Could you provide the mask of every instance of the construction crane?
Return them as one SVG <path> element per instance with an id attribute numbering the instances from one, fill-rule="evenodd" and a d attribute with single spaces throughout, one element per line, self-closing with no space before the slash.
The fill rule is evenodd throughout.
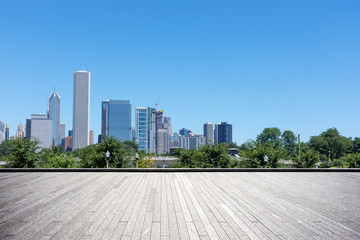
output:
<path id="1" fill-rule="evenodd" d="M 155 111 L 157 111 L 158 107 L 159 100 L 160 100 L 161 95 L 160 93 L 155 104 L 156 108 Z"/>

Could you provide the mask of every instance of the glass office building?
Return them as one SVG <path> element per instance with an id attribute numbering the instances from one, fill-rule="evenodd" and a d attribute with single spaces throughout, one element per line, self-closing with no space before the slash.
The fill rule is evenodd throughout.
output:
<path id="1" fill-rule="evenodd" d="M 102 102 L 102 130 L 101 132 L 103 136 L 112 136 L 118 139 L 123 141 L 132 140 L 131 123 L 131 106 L 130 101 L 126 100 L 107 100 Z"/>
<path id="2" fill-rule="evenodd" d="M 147 153 L 150 152 L 154 152 L 154 144 L 155 146 L 154 137 L 154 132 L 155 132 L 152 126 L 152 109 L 148 107 L 136 107 L 136 125 L 135 129 L 136 135 L 135 137 L 136 141 L 139 145 L 139 150 L 141 150 Z"/>

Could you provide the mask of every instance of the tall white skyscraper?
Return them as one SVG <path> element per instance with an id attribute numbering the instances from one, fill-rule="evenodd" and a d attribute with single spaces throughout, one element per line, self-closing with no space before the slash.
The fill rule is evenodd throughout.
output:
<path id="1" fill-rule="evenodd" d="M 90 72 L 84 71 L 78 71 L 74 73 L 73 103 L 73 150 L 87 146 L 89 142 L 89 127 L 90 105 Z"/>

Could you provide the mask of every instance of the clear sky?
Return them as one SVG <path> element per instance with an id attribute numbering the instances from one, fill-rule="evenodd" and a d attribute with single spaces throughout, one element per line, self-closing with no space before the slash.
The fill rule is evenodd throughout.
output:
<path id="1" fill-rule="evenodd" d="M 55 86 L 61 98 L 61 122 L 65 123 L 68 131 L 72 126 L 73 72 L 84 69 L 91 72 L 91 100 L 90 127 L 98 135 L 101 130 L 101 101 L 109 99 L 130 100 L 133 107 L 133 120 L 136 106 L 154 106 L 160 93 L 159 109 L 163 109 L 165 116 L 171 117 L 174 132 L 184 127 L 202 135 L 202 125 L 208 121 L 214 123 L 226 121 L 233 125 L 233 140 L 239 144 L 254 138 L 266 127 L 274 127 L 300 134 L 305 141 L 331 127 L 336 127 L 342 135 L 349 137 L 360 137 L 360 0 L 326 0 L 200 1 L 196 0 L 130 1 L 6 1 L 0 3 L 0 120 L 10 125 L 10 134 L 14 135 L 19 122 L 24 123 L 31 113 L 45 113 L 48 99 Z"/>

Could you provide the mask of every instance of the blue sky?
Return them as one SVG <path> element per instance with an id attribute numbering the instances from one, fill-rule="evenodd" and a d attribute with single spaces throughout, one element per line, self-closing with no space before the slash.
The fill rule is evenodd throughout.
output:
<path id="1" fill-rule="evenodd" d="M 0 5 L 0 120 L 8 124 L 14 136 L 18 122 L 24 123 L 31 113 L 45 113 L 49 95 L 55 87 L 61 98 L 61 121 L 65 123 L 67 130 L 72 128 L 73 72 L 84 68 L 91 72 L 91 102 L 90 125 L 96 135 L 100 133 L 101 100 L 118 99 L 130 100 L 134 109 L 138 106 L 153 106 L 161 93 L 159 108 L 164 110 L 164 114 L 172 118 L 173 130 L 178 131 L 182 126 L 200 134 L 204 123 L 227 121 L 233 125 L 233 140 L 239 144 L 254 138 L 266 127 L 277 127 L 283 130 L 291 130 L 305 141 L 331 127 L 336 127 L 342 135 L 349 137 L 360 137 L 359 110 L 360 70 L 360 0 L 336 1 L 331 0 L 255 1 L 204 1 L 169 0 L 161 1 L 3 1 Z"/>

